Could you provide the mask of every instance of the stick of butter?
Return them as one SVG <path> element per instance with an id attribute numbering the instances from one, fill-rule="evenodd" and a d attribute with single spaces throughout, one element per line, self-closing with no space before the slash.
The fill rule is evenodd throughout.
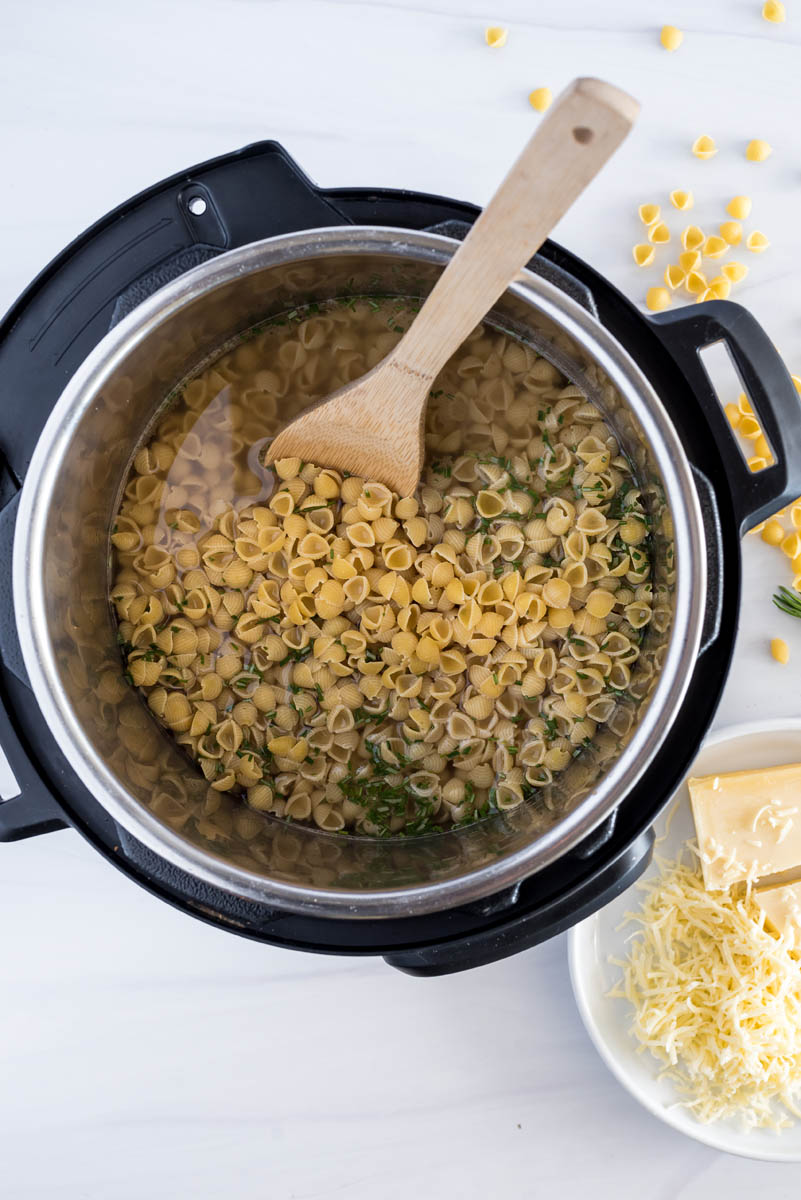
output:
<path id="1" fill-rule="evenodd" d="M 801 950 L 801 882 L 794 884 L 752 892 L 754 901 L 765 914 L 766 924 L 772 927 L 776 932 L 785 937 L 793 948 Z"/>
<path id="2" fill-rule="evenodd" d="M 709 890 L 725 890 L 735 884 L 786 871 L 801 865 L 801 763 L 782 766 L 689 779 L 689 788 L 705 887 Z"/>

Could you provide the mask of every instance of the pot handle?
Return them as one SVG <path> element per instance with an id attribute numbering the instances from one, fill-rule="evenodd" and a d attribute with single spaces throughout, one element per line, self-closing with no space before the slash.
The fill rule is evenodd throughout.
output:
<path id="1" fill-rule="evenodd" d="M 59 830 L 69 828 L 64 816 L 46 789 L 35 792 L 28 792 L 6 799 L 0 798 L 0 843 L 20 840 Z M 6 755 L 0 753 L 0 759 L 4 759 Z"/>
<path id="2" fill-rule="evenodd" d="M 743 306 L 727 301 L 712 301 L 693 308 L 664 313 L 651 319 L 653 326 L 684 373 L 713 432 L 729 478 L 730 494 L 741 535 L 801 495 L 801 397 L 796 391 L 788 371 L 770 338 L 754 317 Z M 724 341 L 743 386 L 773 452 L 775 463 L 756 473 L 750 471 L 698 351 Z"/>
<path id="3" fill-rule="evenodd" d="M 446 941 L 394 951 L 383 956 L 387 964 L 407 974 L 420 977 L 440 976 L 490 964 L 530 948 L 566 930 L 604 906 L 636 881 L 650 863 L 654 841 L 654 831 L 649 828 L 598 870 L 589 872 L 580 882 L 553 901 L 516 915 L 514 911 L 486 928 Z M 526 886 L 536 887 L 536 876 L 527 884 L 523 884 L 515 908 L 525 906 Z"/>
<path id="4" fill-rule="evenodd" d="M 64 386 L 108 330 L 150 294 L 188 270 L 226 251 L 256 240 L 301 229 L 350 223 L 305 175 L 288 153 L 277 142 L 261 142 L 220 158 L 210 160 L 160 182 L 102 218 L 52 261 L 27 289 L 0 323 L 0 373 L 6 393 L 26 396 L 25 404 L 16 409 L 14 435 L 3 448 L 16 479 L 23 479 L 42 428 Z"/>
<path id="5" fill-rule="evenodd" d="M 4 661 L 0 666 L 0 843 L 19 840 L 68 827 L 64 816 L 38 772 L 34 760 L 21 742 L 11 716 L 24 689 Z"/>
<path id="6" fill-rule="evenodd" d="M 19 647 L 12 603 L 7 593 L 10 589 L 13 539 L 19 494 L 4 461 L 0 457 L 0 498 L 6 499 L 11 492 L 13 497 L 0 508 L 0 595 L 7 601 L 0 606 L 0 843 L 13 841 L 68 827 L 65 817 L 37 770 L 35 757 L 22 742 L 14 718 L 28 704 L 35 705 Z"/>

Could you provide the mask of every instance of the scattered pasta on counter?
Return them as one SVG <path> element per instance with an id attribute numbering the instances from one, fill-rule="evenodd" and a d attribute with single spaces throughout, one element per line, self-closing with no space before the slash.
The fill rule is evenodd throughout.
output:
<path id="1" fill-rule="evenodd" d="M 732 196 L 725 207 L 730 220 L 720 222 L 717 234 L 707 235 L 699 225 L 687 225 L 679 234 L 681 248 L 677 263 L 668 263 L 661 269 L 663 286 L 652 286 L 646 290 L 645 305 L 650 311 L 661 312 L 672 304 L 674 295 L 683 292 L 696 303 L 728 299 L 734 286 L 748 277 L 748 266 L 733 260 L 721 264 L 718 274 L 709 279 L 701 266 L 703 259 L 722 259 L 734 247 L 742 245 L 751 253 L 762 253 L 771 246 L 768 237 L 760 230 L 744 231 L 742 223 L 752 214 L 752 199 L 746 194 Z M 725 410 L 732 428 L 752 444 L 745 461 L 750 471 L 759 472 L 775 462 L 769 444 L 743 393 L 737 405 L 727 403 Z M 648 245 L 641 243 L 633 247 L 634 262 L 640 267 L 651 267 L 656 261 L 656 247 L 671 242 L 671 230 L 662 217 L 659 203 L 651 202 L 639 205 L 638 217 L 648 230 Z M 791 560 L 794 572 L 793 588 L 801 592 L 801 537 L 798 533 L 788 534 L 778 519 L 774 518 L 757 526 L 766 542 L 781 549 L 783 554 Z M 762 163 L 772 155 L 772 146 L 765 139 L 753 139 L 746 145 L 745 156 L 749 162 Z M 714 137 L 702 133 L 692 143 L 692 153 L 701 160 L 712 158 L 719 152 Z M 694 194 L 688 189 L 672 189 L 668 198 L 673 210 L 686 211 L 694 206 Z M 761 12 L 765 20 L 780 23 L 786 20 L 784 5 L 777 0 L 766 0 Z M 661 44 L 668 50 L 676 50 L 684 37 L 674 26 L 665 26 L 660 33 Z M 801 531 L 801 500 L 790 509 L 794 528 Z M 796 388 L 801 394 L 801 377 L 792 376 Z M 780 639 L 774 639 L 773 648 L 784 646 Z"/>
<path id="2" fill-rule="evenodd" d="M 653 245 L 640 243 L 634 246 L 632 252 L 635 263 L 640 267 L 645 267 L 649 266 L 654 262 L 655 254 L 655 250 Z"/>
<path id="3" fill-rule="evenodd" d="M 683 248 L 688 251 L 700 250 L 704 245 L 706 240 L 706 236 L 703 232 L 700 227 L 693 225 L 688 225 L 682 232 L 680 236 Z"/>
<path id="4" fill-rule="evenodd" d="M 646 296 L 646 304 L 649 310 L 654 311 L 662 311 L 668 308 L 672 302 L 671 292 L 665 287 L 656 286 L 649 289 Z"/>
<path id="5" fill-rule="evenodd" d="M 655 244 L 665 244 L 669 242 L 671 237 L 669 229 L 665 222 L 659 221 L 650 226 L 648 233 L 649 241 Z"/>
<path id="6" fill-rule="evenodd" d="M 723 275 L 714 278 L 710 281 L 708 289 L 709 294 L 708 298 L 721 300 L 729 298 L 731 287 L 731 281 Z"/>
<path id="7" fill-rule="evenodd" d="M 484 36 L 486 44 L 492 48 L 500 48 L 504 46 L 508 39 L 508 29 L 503 27 L 494 26 L 486 27 Z"/>
<path id="8" fill-rule="evenodd" d="M 733 430 L 736 430 L 742 418 L 742 416 L 737 405 L 730 402 L 724 405 L 724 410 L 730 425 Z"/>
<path id="9" fill-rule="evenodd" d="M 661 210 L 660 205 L 653 203 L 644 203 L 639 206 L 638 211 L 638 215 L 641 222 L 647 226 L 651 226 L 660 220 Z"/>
<path id="10" fill-rule="evenodd" d="M 553 100 L 551 89 L 547 87 L 540 87 L 530 91 L 528 99 L 530 104 L 536 111 L 541 113 L 546 111 L 550 106 Z"/>
<path id="11" fill-rule="evenodd" d="M 678 234 L 681 247 L 677 262 L 660 266 L 662 281 L 671 292 L 683 291 L 697 303 L 729 298 L 733 286 L 743 281 L 748 274 L 748 268 L 740 262 L 731 261 L 721 264 L 718 274 L 709 280 L 701 266 L 703 259 L 720 259 L 725 257 L 733 247 L 744 245 L 751 253 L 760 253 L 770 245 L 766 236 L 758 230 L 752 230 L 746 235 L 741 222 L 750 215 L 752 203 L 748 196 L 740 195 L 731 198 L 725 208 L 731 219 L 720 222 L 718 233 L 708 234 L 697 224 L 686 225 Z M 641 242 L 633 247 L 633 259 L 639 267 L 649 267 L 656 262 L 656 247 L 670 243 L 673 236 L 667 222 L 661 219 L 661 208 L 657 202 L 640 204 L 638 211 L 639 220 L 647 227 L 649 246 Z M 694 200 L 691 192 L 675 188 L 668 196 L 673 209 L 683 211 L 693 206 Z M 654 311 L 653 304 L 666 306 L 658 286 L 651 289 L 651 300 L 646 296 L 646 306 Z M 770 464 L 770 455 L 756 453 L 752 457 L 754 470 L 761 469 L 763 459 Z"/>
<path id="12" fill-rule="evenodd" d="M 673 291 L 679 288 L 684 283 L 686 276 L 680 265 L 674 264 L 670 264 L 665 268 L 664 279 L 665 284 Z"/>
<path id="13" fill-rule="evenodd" d="M 770 447 L 745 393 L 740 393 L 737 404 L 729 403 L 723 407 L 730 425 L 744 440 L 752 443 L 750 448 L 752 452 L 746 458 L 747 465 L 752 472 L 758 472 L 771 465 L 774 460 Z M 724 299 L 728 296 L 723 290 L 717 289 L 711 298 Z M 764 533 L 768 522 L 762 522 L 756 527 L 757 532 Z M 772 526 L 766 541 L 775 535 L 775 526 Z M 729 281 L 720 279 L 714 281 L 720 285 Z M 783 537 L 784 531 L 779 524 L 778 527 Z"/>
<path id="14" fill-rule="evenodd" d="M 709 235 L 705 240 L 702 249 L 703 256 L 709 258 L 718 258 L 725 254 L 728 250 L 729 246 L 727 242 L 723 237 L 716 235 Z"/>
<path id="15" fill-rule="evenodd" d="M 780 521 L 775 518 L 770 518 L 765 522 L 761 531 L 761 539 L 773 547 L 778 547 L 782 541 L 785 535 L 785 531 Z M 736 428 L 736 424 L 732 427 Z"/>
<path id="16" fill-rule="evenodd" d="M 692 146 L 692 153 L 698 158 L 702 160 L 706 160 L 715 156 L 718 152 L 716 144 L 713 138 L 708 135 L 701 135 L 695 141 Z"/>
<path id="17" fill-rule="evenodd" d="M 761 432 L 761 428 L 755 418 L 749 414 L 741 414 L 738 431 L 742 436 L 749 440 L 754 440 L 760 436 Z"/>
<path id="18" fill-rule="evenodd" d="M 794 531 L 786 535 L 780 544 L 780 547 L 785 556 L 794 561 L 801 556 L 801 536 L 798 532 Z"/>
<path id="19" fill-rule="evenodd" d="M 770 242 L 764 233 L 755 230 L 748 234 L 745 244 L 748 250 L 754 253 L 760 253 L 766 250 L 770 246 Z"/>
<path id="20" fill-rule="evenodd" d="M 772 456 L 768 442 L 765 436 L 761 434 L 754 440 L 754 446 L 755 454 L 761 456 L 769 464 L 772 460 Z"/>
<path id="21" fill-rule="evenodd" d="M 801 596 L 797 595 L 801 590 L 801 497 L 794 502 L 753 528 L 751 532 L 759 535 L 766 544 L 779 550 L 790 563 L 792 573 L 792 591 L 781 585 L 773 599 L 779 608 L 793 616 L 801 617 Z M 757 422 L 744 392 L 740 397 L 737 405 L 726 405 L 726 414 L 733 429 L 742 430 L 744 422 L 749 422 L 746 426 L 746 436 L 752 439 L 756 457 L 764 458 L 764 465 L 770 465 L 773 461 L 769 444 Z M 790 375 L 796 390 L 801 393 L 801 378 Z M 789 531 L 783 521 L 789 520 L 791 527 Z"/>
<path id="22" fill-rule="evenodd" d="M 733 218 L 740 221 L 748 218 L 751 212 L 752 206 L 752 200 L 747 196 L 743 195 L 739 195 L 732 198 L 726 207 L 727 213 Z"/>
<path id="23" fill-rule="evenodd" d="M 687 273 L 684 283 L 686 291 L 691 295 L 698 295 L 706 292 L 708 285 L 705 275 L 699 270 L 693 270 Z"/>
<path id="24" fill-rule="evenodd" d="M 772 147 L 768 142 L 762 139 L 754 139 L 749 142 L 746 148 L 745 155 L 746 159 L 750 162 L 760 163 L 766 160 L 773 152 Z"/>
<path id="25" fill-rule="evenodd" d="M 735 220 L 720 223 L 719 230 L 720 235 L 729 246 L 737 246 L 742 241 L 743 231 L 741 223 Z"/>
<path id="26" fill-rule="evenodd" d="M 664 25 L 660 32 L 660 42 L 663 48 L 668 51 L 674 52 L 681 46 L 684 39 L 684 33 L 676 27 L 671 25 Z"/>
<path id="27" fill-rule="evenodd" d="M 784 639 L 776 637 L 771 640 L 770 647 L 772 658 L 782 665 L 786 665 L 789 663 L 790 653 L 788 645 Z"/>
<path id="28" fill-rule="evenodd" d="M 764 20 L 773 23 L 784 23 L 786 20 L 786 12 L 784 4 L 779 0 L 765 0 L 762 9 L 762 16 Z"/>
<path id="29" fill-rule="evenodd" d="M 722 266 L 721 270 L 724 275 L 730 282 L 735 283 L 740 282 L 746 277 L 748 270 L 747 266 L 735 261 L 730 261 Z"/>
<path id="30" fill-rule="evenodd" d="M 678 210 L 684 211 L 692 208 L 694 203 L 693 193 L 691 191 L 679 190 L 675 190 L 670 193 L 669 198 L 672 206 Z"/>
<path id="31" fill-rule="evenodd" d="M 685 275 L 698 268 L 701 262 L 701 255 L 699 250 L 684 250 L 679 254 L 678 263 L 680 268 Z"/>

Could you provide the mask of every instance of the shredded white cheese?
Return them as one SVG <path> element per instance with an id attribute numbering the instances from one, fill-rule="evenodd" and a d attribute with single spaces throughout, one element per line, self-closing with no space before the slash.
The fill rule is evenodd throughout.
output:
<path id="1" fill-rule="evenodd" d="M 736 898 L 727 893 L 705 891 L 700 872 L 680 861 L 663 864 L 662 875 L 643 884 L 646 894 L 641 912 L 626 915 L 637 926 L 626 961 L 611 960 L 623 970 L 622 979 L 610 994 L 628 1000 L 635 1010 L 631 1030 L 641 1047 L 666 1066 L 661 1074 L 671 1079 L 686 1106 L 702 1123 L 739 1117 L 746 1128 L 785 1128 L 801 1115 L 801 963 L 793 956 L 791 939 L 778 937 L 764 927 L 764 917 L 747 895 Z"/>
<path id="2" fill-rule="evenodd" d="M 757 825 L 762 818 L 763 814 L 768 814 L 768 819 L 773 809 L 773 805 L 769 802 L 761 807 L 756 813 L 753 819 L 752 826 L 752 831 L 756 833 Z"/>

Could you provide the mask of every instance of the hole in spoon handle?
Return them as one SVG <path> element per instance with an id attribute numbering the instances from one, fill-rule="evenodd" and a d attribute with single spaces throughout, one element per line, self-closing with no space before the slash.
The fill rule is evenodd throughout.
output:
<path id="1" fill-rule="evenodd" d="M 575 141 L 582 145 L 590 143 L 594 139 L 594 134 L 593 130 L 585 126 L 576 126 L 572 131 L 573 137 Z"/>

